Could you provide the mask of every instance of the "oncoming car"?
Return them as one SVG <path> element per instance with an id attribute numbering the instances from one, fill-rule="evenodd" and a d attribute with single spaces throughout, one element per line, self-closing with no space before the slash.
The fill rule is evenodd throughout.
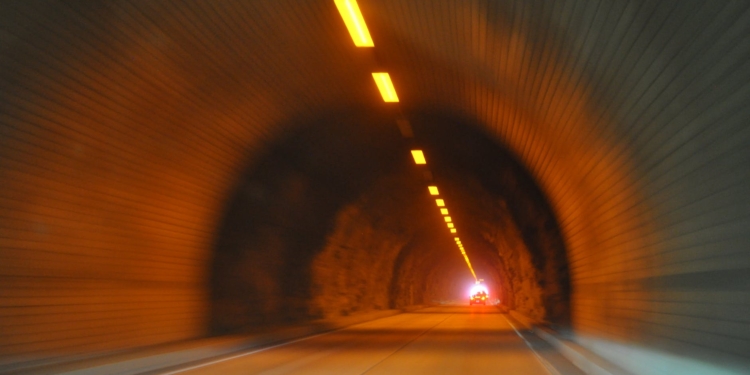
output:
<path id="1" fill-rule="evenodd" d="M 473 295 L 470 299 L 470 305 L 479 304 L 486 305 L 487 300 L 487 296 L 486 292 L 482 291 L 480 291 Z"/>

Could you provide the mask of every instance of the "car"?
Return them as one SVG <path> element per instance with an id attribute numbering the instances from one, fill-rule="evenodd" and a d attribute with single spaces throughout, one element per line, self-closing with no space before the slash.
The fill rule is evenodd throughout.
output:
<path id="1" fill-rule="evenodd" d="M 479 304 L 486 305 L 487 299 L 487 295 L 485 292 L 481 291 L 472 296 L 470 299 L 470 305 Z"/>

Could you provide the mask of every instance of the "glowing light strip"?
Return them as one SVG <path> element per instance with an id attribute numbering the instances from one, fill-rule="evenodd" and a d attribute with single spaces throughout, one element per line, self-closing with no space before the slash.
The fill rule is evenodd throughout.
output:
<path id="1" fill-rule="evenodd" d="M 411 153 L 415 162 L 415 164 L 422 165 L 426 164 L 426 160 L 425 158 L 422 150 L 411 150 Z M 441 201 L 443 200 L 438 200 Z"/>
<path id="2" fill-rule="evenodd" d="M 356 0 L 335 0 L 336 5 L 354 42 L 355 46 L 360 47 L 375 47 L 357 3 Z"/>
<path id="3" fill-rule="evenodd" d="M 384 101 L 387 102 L 399 102 L 399 100 L 389 74 L 381 72 L 379 73 L 372 73 L 373 79 L 374 79 Z"/>

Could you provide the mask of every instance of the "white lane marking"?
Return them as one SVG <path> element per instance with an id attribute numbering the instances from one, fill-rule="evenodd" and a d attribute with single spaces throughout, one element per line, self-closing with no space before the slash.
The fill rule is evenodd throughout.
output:
<path id="1" fill-rule="evenodd" d="M 197 369 L 228 361 L 250 355 L 299 342 L 307 340 L 336 332 L 335 330 L 301 338 L 295 340 L 274 345 L 254 350 L 236 355 L 211 361 L 188 367 L 163 373 L 160 375 L 171 375 L 185 372 Z"/>
<path id="2" fill-rule="evenodd" d="M 530 343 L 523 337 L 518 330 L 510 321 L 504 313 L 503 317 L 513 329 L 520 338 L 524 341 L 526 345 L 534 354 L 537 359 L 542 365 L 545 369 L 550 375 L 561 375 L 559 371 L 552 366 L 549 362 L 539 355 L 537 351 L 533 349 Z"/>
<path id="3" fill-rule="evenodd" d="M 175 370 L 168 372 L 160 373 L 160 375 L 170 375 L 182 373 L 193 370 L 205 367 L 224 362 L 276 348 L 307 340 L 326 335 L 346 329 L 380 320 L 389 318 L 394 316 L 405 315 L 403 313 L 372 320 L 326 332 L 321 333 L 278 344 L 227 357 L 207 362 L 202 363 L 192 366 Z"/>

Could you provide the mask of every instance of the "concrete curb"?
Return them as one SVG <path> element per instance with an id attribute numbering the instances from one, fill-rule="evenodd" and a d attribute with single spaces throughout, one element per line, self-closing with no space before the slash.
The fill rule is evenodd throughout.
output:
<path id="1" fill-rule="evenodd" d="M 529 330 L 555 348 L 561 355 L 586 374 L 597 375 L 633 375 L 598 355 L 584 348 L 570 340 L 560 338 L 555 332 L 543 327 L 537 322 L 516 311 L 513 310 L 508 313 L 513 319 L 525 329 Z"/>
<path id="2" fill-rule="evenodd" d="M 633 375 L 598 355 L 584 348 L 572 341 L 559 338 L 552 331 L 539 327 L 534 327 L 533 332 L 552 346 L 567 359 L 586 374 L 599 375 Z"/>

